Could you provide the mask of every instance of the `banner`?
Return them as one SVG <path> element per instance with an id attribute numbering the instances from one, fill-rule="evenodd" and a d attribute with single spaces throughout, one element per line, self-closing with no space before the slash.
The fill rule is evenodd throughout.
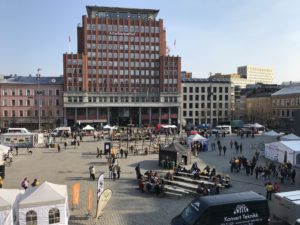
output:
<path id="1" fill-rule="evenodd" d="M 80 194 L 80 183 L 75 183 L 74 185 L 73 183 L 72 190 L 72 205 L 75 206 L 73 205 L 77 205 L 79 204 Z"/>
<path id="2" fill-rule="evenodd" d="M 92 189 L 93 188 L 89 187 L 88 196 L 88 212 L 91 212 L 92 210 Z"/>
<path id="3" fill-rule="evenodd" d="M 107 190 L 104 190 L 100 196 L 100 198 L 98 200 L 96 216 L 96 220 L 97 219 L 103 214 L 103 210 L 107 204 L 110 199 L 112 195 L 112 191 L 109 189 L 105 189 Z"/>

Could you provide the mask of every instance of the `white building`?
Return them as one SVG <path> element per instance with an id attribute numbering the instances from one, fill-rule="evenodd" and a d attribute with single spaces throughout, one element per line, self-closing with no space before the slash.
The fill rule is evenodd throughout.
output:
<path id="1" fill-rule="evenodd" d="M 182 78 L 182 121 L 185 121 L 186 124 L 192 124 L 196 125 L 201 124 L 209 124 L 212 122 L 213 126 L 221 123 L 225 121 L 231 120 L 234 108 L 234 86 L 227 80 L 202 79 L 196 78 Z M 210 98 L 210 93 L 212 93 L 212 98 Z"/>
<path id="2" fill-rule="evenodd" d="M 250 66 L 249 65 L 245 66 L 241 66 L 237 68 L 237 72 L 242 78 L 246 78 L 247 80 L 255 83 L 272 84 L 273 82 L 273 70 L 270 68 L 254 66 Z"/>

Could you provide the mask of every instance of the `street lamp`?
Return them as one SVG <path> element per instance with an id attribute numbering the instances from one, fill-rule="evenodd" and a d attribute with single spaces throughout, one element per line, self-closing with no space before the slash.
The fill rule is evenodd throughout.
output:
<path id="1" fill-rule="evenodd" d="M 41 105 L 40 102 L 40 94 L 41 96 L 40 87 L 40 80 L 41 76 L 40 72 L 41 70 L 39 67 L 37 70 L 37 76 L 36 74 L 38 85 L 38 89 L 36 93 L 37 93 L 38 97 L 38 131 L 40 132 L 41 129 L 40 128 L 41 123 L 40 112 Z"/>

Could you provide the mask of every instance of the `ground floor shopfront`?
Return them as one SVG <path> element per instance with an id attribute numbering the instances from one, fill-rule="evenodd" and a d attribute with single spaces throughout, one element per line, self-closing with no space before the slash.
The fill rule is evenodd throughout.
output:
<path id="1" fill-rule="evenodd" d="M 73 126 L 79 124 L 94 124 L 95 126 L 100 128 L 101 126 L 106 124 L 124 126 L 131 124 L 135 126 L 146 126 L 150 125 L 152 126 L 158 124 L 158 123 L 180 125 L 180 111 L 179 107 L 88 107 L 86 108 L 74 107 L 72 108 L 65 108 L 65 114 L 66 122 L 68 126 Z"/>

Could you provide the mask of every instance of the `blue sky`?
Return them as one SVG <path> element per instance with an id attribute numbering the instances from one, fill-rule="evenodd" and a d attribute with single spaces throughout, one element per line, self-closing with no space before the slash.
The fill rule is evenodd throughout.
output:
<path id="1" fill-rule="evenodd" d="M 84 0 L 0 0 L 0 74 L 18 74 L 23 75 L 36 74 L 38 68 L 42 68 L 42 76 L 57 76 L 63 74 L 62 59 L 62 54 L 68 50 L 68 37 L 71 36 L 71 50 L 76 53 L 76 25 L 81 22 L 81 16 L 86 13 L 85 5 L 95 5 L 160 9 L 159 18 L 163 18 L 167 33 L 167 42 L 171 49 L 171 54 L 182 56 L 182 70 L 191 71 L 194 77 L 208 77 L 209 72 L 235 73 L 238 65 L 253 65 L 271 67 L 275 73 L 275 82 L 280 83 L 284 81 L 300 81 L 300 1 L 294 0 L 193 0 L 186 1 L 178 0 L 104 0 L 98 1 Z M 176 38 L 176 46 L 172 45 Z"/>

